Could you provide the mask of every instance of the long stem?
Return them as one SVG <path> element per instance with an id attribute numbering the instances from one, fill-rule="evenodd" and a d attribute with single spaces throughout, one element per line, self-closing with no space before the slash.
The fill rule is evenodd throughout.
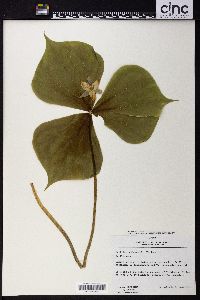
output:
<path id="1" fill-rule="evenodd" d="M 91 115 L 89 126 L 89 139 L 91 151 L 93 169 L 94 187 L 94 198 L 93 211 L 93 215 L 91 229 L 89 240 L 86 248 L 84 256 L 83 263 L 81 263 L 76 253 L 76 251 L 70 238 L 66 232 L 42 203 L 38 195 L 33 183 L 30 184 L 32 189 L 33 194 L 38 204 L 42 210 L 53 223 L 56 227 L 61 233 L 64 237 L 69 245 L 70 248 L 73 256 L 76 262 L 80 268 L 85 268 L 86 266 L 88 256 L 91 246 L 94 234 L 96 218 L 96 214 L 97 196 L 97 187 L 96 166 L 93 146 L 92 143 L 92 135 L 91 137 L 92 131 L 92 125 L 93 125 L 92 121 L 92 117 Z"/>
<path id="2" fill-rule="evenodd" d="M 86 250 L 84 255 L 83 266 L 84 268 L 86 265 L 87 259 L 92 242 L 95 228 L 96 218 L 96 214 L 97 196 L 97 185 L 96 168 L 96 164 L 95 159 L 93 146 L 92 141 L 92 127 L 93 129 L 92 115 L 90 119 L 89 130 L 89 137 L 91 152 L 93 169 L 94 187 L 94 196 L 93 213 L 93 218 L 92 223 L 90 236 Z"/>
<path id="3" fill-rule="evenodd" d="M 84 267 L 83 266 L 78 257 L 76 253 L 75 249 L 71 240 L 68 235 L 62 227 L 56 220 L 52 215 L 42 203 L 37 193 L 33 183 L 30 184 L 35 198 L 38 204 L 43 211 L 47 216 L 54 224 L 56 227 L 61 233 L 67 241 L 69 245 L 72 252 L 74 258 L 80 268 Z"/>

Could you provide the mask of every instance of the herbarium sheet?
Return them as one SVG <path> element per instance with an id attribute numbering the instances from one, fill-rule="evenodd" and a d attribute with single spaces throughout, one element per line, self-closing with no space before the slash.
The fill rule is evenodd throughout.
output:
<path id="1" fill-rule="evenodd" d="M 4 23 L 4 242 L 3 265 L 3 295 L 113 295 L 126 295 L 195 294 L 194 249 L 194 113 L 194 21 L 97 21 L 93 20 L 59 21 L 6 21 Z"/>

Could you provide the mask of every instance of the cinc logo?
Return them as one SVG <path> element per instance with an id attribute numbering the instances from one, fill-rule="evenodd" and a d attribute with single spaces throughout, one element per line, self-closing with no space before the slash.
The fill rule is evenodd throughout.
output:
<path id="1" fill-rule="evenodd" d="M 156 18 L 161 19 L 192 19 L 193 17 L 193 1 L 191 0 L 173 0 L 169 1 L 165 0 L 157 0 L 156 3 Z"/>

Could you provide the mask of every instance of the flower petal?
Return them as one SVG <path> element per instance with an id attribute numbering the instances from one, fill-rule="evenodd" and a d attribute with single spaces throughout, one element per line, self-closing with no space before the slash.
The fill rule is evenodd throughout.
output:
<path id="1" fill-rule="evenodd" d="M 89 84 L 86 82 L 81 82 L 81 85 L 82 89 L 89 92 L 90 90 L 90 84 Z"/>
<path id="2" fill-rule="evenodd" d="M 97 79 L 93 84 L 92 82 L 92 86 L 95 91 L 98 89 L 99 83 Z"/>
<path id="3" fill-rule="evenodd" d="M 86 90 L 80 97 L 80 98 L 85 97 L 87 97 L 89 94 L 88 90 L 87 92 Z"/>

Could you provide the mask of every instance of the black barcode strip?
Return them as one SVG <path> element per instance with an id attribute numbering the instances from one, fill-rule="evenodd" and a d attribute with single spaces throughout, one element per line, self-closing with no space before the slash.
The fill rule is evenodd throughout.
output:
<path id="1" fill-rule="evenodd" d="M 97 291 L 106 290 L 106 284 L 79 284 L 78 287 L 79 290 L 82 290 L 87 291 L 85 290 L 91 291 L 95 291 L 93 290 Z"/>
<path id="2" fill-rule="evenodd" d="M 109 12 L 73 12 L 59 11 L 55 11 L 54 10 L 52 19 L 77 19 L 81 18 L 86 19 L 95 19 L 93 18 L 102 19 L 149 19 L 147 18 L 151 19 L 156 18 L 156 12 Z"/>

